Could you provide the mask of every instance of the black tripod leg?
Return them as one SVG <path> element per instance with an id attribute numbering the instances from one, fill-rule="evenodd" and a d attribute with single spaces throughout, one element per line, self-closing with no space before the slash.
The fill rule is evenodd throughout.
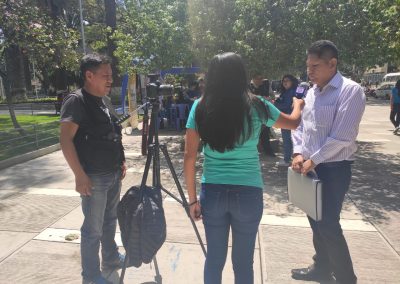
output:
<path id="1" fill-rule="evenodd" d="M 123 267 L 121 271 L 120 279 L 119 280 L 119 284 L 123 284 L 123 282 L 126 270 L 127 265 L 129 260 L 127 259 L 129 258 L 127 253 L 126 252 L 125 257 Z"/>
<path id="2" fill-rule="evenodd" d="M 204 254 L 205 256 L 206 254 L 206 250 L 203 242 L 200 235 L 197 227 L 194 220 L 191 218 L 188 203 L 184 194 L 183 191 L 182 187 L 177 176 L 165 145 L 160 145 L 160 147 L 163 153 L 174 180 L 179 192 L 182 202 L 182 204 L 191 222 L 196 235 L 198 239 Z M 172 195 L 173 194 L 167 192 L 171 197 Z M 166 191 L 165 189 L 162 190 Z"/>
<path id="3" fill-rule="evenodd" d="M 160 274 L 157 261 L 156 256 L 156 254 L 153 258 L 154 267 L 155 267 L 156 274 L 154 278 L 156 283 L 158 284 L 162 284 L 162 276 Z"/>

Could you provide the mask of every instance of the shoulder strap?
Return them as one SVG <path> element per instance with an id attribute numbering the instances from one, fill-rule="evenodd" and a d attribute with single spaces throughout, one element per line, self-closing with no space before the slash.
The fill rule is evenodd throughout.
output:
<path id="1" fill-rule="evenodd" d="M 89 126 L 93 126 L 95 125 L 93 119 L 92 113 L 89 107 L 88 106 L 84 96 L 82 92 L 82 89 L 78 89 L 71 93 L 74 94 L 78 97 L 82 104 L 85 110 L 87 115 L 87 119 Z"/>

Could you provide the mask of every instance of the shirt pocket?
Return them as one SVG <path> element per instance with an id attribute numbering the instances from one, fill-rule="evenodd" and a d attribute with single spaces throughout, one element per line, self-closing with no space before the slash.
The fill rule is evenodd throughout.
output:
<path id="1" fill-rule="evenodd" d="M 315 113 L 315 123 L 317 128 L 331 129 L 335 116 L 336 111 L 335 106 L 320 106 L 316 108 Z"/>

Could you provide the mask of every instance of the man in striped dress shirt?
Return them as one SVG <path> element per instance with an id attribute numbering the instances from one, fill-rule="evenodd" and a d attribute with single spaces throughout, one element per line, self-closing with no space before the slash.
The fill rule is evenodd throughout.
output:
<path id="1" fill-rule="evenodd" d="M 344 197 L 349 188 L 351 177 L 351 167 L 357 147 L 356 142 L 359 126 L 365 107 L 365 96 L 361 86 L 351 80 L 344 77 L 337 71 L 338 55 L 338 50 L 332 42 L 325 40 L 321 40 L 312 44 L 307 53 L 307 73 L 314 86 L 308 91 L 302 115 L 302 123 L 292 135 L 294 150 L 292 166 L 295 171 L 305 174 L 314 169 L 323 184 L 322 205 L 322 221 L 315 221 L 308 217 L 313 233 L 313 242 L 315 250 L 314 263 L 307 268 L 297 269 L 292 269 L 292 278 L 300 280 L 311 280 L 318 281 L 330 279 L 334 277 L 337 283 L 353 284 L 357 282 L 348 247 L 339 222 Z"/>

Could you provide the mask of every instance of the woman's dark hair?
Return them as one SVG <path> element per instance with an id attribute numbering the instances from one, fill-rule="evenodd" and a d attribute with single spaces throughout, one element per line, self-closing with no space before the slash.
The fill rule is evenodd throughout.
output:
<path id="1" fill-rule="evenodd" d="M 211 149 L 222 153 L 228 150 L 232 150 L 237 144 L 241 144 L 250 138 L 252 132 L 252 125 L 251 112 L 253 105 L 261 119 L 266 119 L 270 116 L 268 110 L 262 101 L 257 97 L 248 93 L 248 85 L 246 72 L 244 64 L 240 55 L 230 52 L 216 55 L 210 62 L 206 78 L 205 92 L 196 109 L 196 125 L 200 136 L 204 143 L 209 145 Z"/>
<path id="2" fill-rule="evenodd" d="M 283 93 L 286 91 L 283 85 L 283 80 L 287 78 L 288 79 L 292 82 L 291 90 L 293 88 L 297 88 L 298 84 L 299 84 L 298 80 L 294 76 L 290 74 L 287 74 L 283 76 L 281 81 L 280 88 L 280 92 Z"/>
<path id="3" fill-rule="evenodd" d="M 103 64 L 111 64 L 111 58 L 106 55 L 103 55 L 95 53 L 91 53 L 82 57 L 80 64 L 80 71 L 81 79 L 83 80 L 87 79 L 85 77 L 86 71 L 89 71 L 94 72 Z"/>
<path id="4" fill-rule="evenodd" d="M 395 86 L 399 91 L 400 93 L 400 80 L 398 80 L 395 85 Z"/>

